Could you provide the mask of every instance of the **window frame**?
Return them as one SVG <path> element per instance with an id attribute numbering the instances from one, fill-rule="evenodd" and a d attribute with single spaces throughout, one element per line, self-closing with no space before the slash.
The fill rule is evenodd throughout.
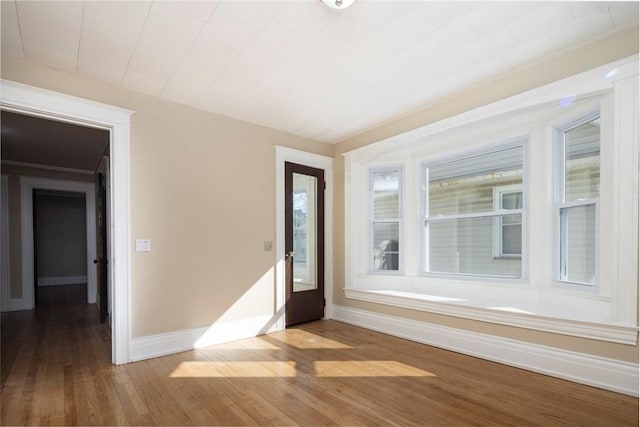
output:
<path id="1" fill-rule="evenodd" d="M 493 231 L 493 255 L 494 259 L 522 259 L 522 246 L 520 254 L 505 254 L 503 251 L 503 236 L 504 224 L 502 221 L 502 217 L 498 218 L 494 218 Z M 507 194 L 520 193 L 522 198 L 523 208 L 524 210 L 524 196 L 523 185 L 512 184 L 508 185 L 498 186 L 493 188 L 493 197 L 494 211 L 502 210 L 501 205 L 503 195 Z M 521 234 L 525 234 L 524 226 L 521 220 Z"/>
<path id="2" fill-rule="evenodd" d="M 481 148 L 470 149 L 463 152 L 441 158 L 421 162 L 420 185 L 425 189 L 421 193 L 421 208 L 420 227 L 422 231 L 421 248 L 422 257 L 421 266 L 421 275 L 455 279 L 476 280 L 483 280 L 490 279 L 495 282 L 520 283 L 527 280 L 528 267 L 526 246 L 527 242 L 526 220 L 527 202 L 527 180 L 528 168 L 527 158 L 529 135 L 524 135 Z M 496 211 L 494 206 L 494 211 L 468 214 L 440 215 L 433 217 L 428 217 L 429 205 L 428 198 L 429 180 L 428 171 L 429 167 L 453 162 L 518 147 L 522 148 L 522 179 L 521 190 L 523 194 L 523 208 L 501 212 Z M 522 235 L 522 252 L 520 257 L 521 263 L 521 272 L 520 277 L 485 274 L 457 273 L 429 271 L 429 252 L 427 222 L 434 222 L 487 217 L 506 216 L 520 213 L 522 221 L 521 225 Z M 494 242 L 495 232 L 492 229 L 492 246 Z M 519 258 L 509 258 L 514 260 Z"/>
<path id="3" fill-rule="evenodd" d="M 388 166 L 374 166 L 369 168 L 368 179 L 368 206 L 367 210 L 368 222 L 368 266 L 367 270 L 368 274 L 379 275 L 400 275 L 404 274 L 403 262 L 404 260 L 402 247 L 403 243 L 403 196 L 404 167 L 402 165 L 392 165 Z M 374 194 L 373 187 L 374 183 L 373 178 L 375 173 L 382 172 L 398 172 L 398 218 L 374 219 Z M 379 270 L 375 269 L 374 238 L 373 228 L 375 223 L 397 223 L 399 240 L 398 245 L 398 270 Z"/>
<path id="4" fill-rule="evenodd" d="M 554 241 L 552 282 L 555 287 L 584 291 L 598 292 L 600 287 L 600 190 L 597 198 L 580 199 L 565 203 L 566 185 L 566 145 L 565 136 L 566 132 L 597 119 L 602 119 L 602 112 L 600 106 L 582 114 L 573 117 L 567 122 L 553 128 L 554 149 L 554 205 L 553 209 L 554 221 Z M 562 210 L 578 207 L 593 206 L 595 210 L 595 243 L 594 254 L 595 260 L 594 283 L 587 283 L 569 280 L 563 277 L 563 271 L 567 268 L 563 261 L 563 255 L 567 247 L 566 240 L 563 240 L 562 216 Z M 599 151 L 601 157 L 602 134 L 601 129 Z"/>

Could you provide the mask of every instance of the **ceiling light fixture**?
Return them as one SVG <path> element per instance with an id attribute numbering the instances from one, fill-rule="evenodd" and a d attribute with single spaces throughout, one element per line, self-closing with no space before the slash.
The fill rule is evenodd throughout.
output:
<path id="1" fill-rule="evenodd" d="M 348 7 L 352 4 L 353 4 L 355 0 L 321 0 L 323 4 L 324 4 L 328 7 L 334 9 L 344 9 Z"/>

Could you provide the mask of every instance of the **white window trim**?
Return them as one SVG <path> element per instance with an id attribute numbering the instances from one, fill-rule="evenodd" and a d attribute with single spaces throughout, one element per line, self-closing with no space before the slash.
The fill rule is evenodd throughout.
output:
<path id="1" fill-rule="evenodd" d="M 551 316 L 552 320 L 544 330 L 535 326 L 544 315 L 538 314 L 506 315 L 496 311 L 490 311 L 490 316 L 479 315 L 478 320 L 612 342 L 637 343 L 638 327 L 638 213 L 640 209 L 638 193 L 638 54 L 588 71 L 434 123 L 345 153 L 345 270 L 346 276 L 345 293 L 348 298 L 401 307 L 408 301 L 416 305 L 415 309 L 431 312 L 438 312 L 434 307 L 442 308 L 447 315 L 471 318 L 465 314 L 467 307 L 435 300 L 426 306 L 420 304 L 424 292 L 420 290 L 415 298 L 407 297 L 398 302 L 388 290 L 399 283 L 405 283 L 409 289 L 420 280 L 420 271 L 412 271 L 412 261 L 404 266 L 411 276 L 373 277 L 362 271 L 361 243 L 363 238 L 359 204 L 363 203 L 361 171 L 369 164 L 394 161 L 403 164 L 408 178 L 406 192 L 419 191 L 420 179 L 413 176 L 420 164 L 404 157 L 402 153 L 412 153 L 417 141 L 430 140 L 430 136 L 467 124 L 506 113 L 561 100 L 569 93 L 577 99 L 609 93 L 601 102 L 610 106 L 615 117 L 610 123 L 612 136 L 605 144 L 613 144 L 611 166 L 615 187 L 611 197 L 616 206 L 607 206 L 607 216 L 613 223 L 610 231 L 612 236 L 625 235 L 625 239 L 607 238 L 607 251 L 601 251 L 600 258 L 607 259 L 609 279 L 600 285 L 600 292 L 596 294 L 551 286 L 552 267 L 536 269 L 536 281 L 548 274 L 546 282 L 529 282 L 528 286 L 520 287 L 520 292 L 531 292 L 532 286 L 536 293 L 530 296 L 546 299 L 552 304 L 567 298 L 580 300 L 579 310 L 586 311 L 583 306 L 597 306 L 611 311 L 608 317 L 589 320 Z M 431 288 L 437 290 L 468 288 L 472 281 L 461 278 L 457 281 L 428 277 Z M 528 207 L 537 223 L 547 223 L 552 228 L 553 211 L 541 211 L 536 205 Z M 513 286 L 506 287 L 497 279 L 489 283 L 480 283 L 477 295 L 481 295 L 490 285 L 502 291 L 512 292 Z M 529 241 L 525 247 L 529 250 L 536 249 L 530 260 L 548 257 L 552 261 L 552 250 L 538 249 Z M 405 232 L 411 234 L 419 233 L 418 227 L 407 221 Z M 530 158 L 532 162 L 539 162 L 542 156 L 552 155 L 553 149 Z M 553 205 L 553 181 L 549 178 L 549 198 Z M 404 207 L 415 207 L 405 200 Z M 549 249 L 554 246 L 549 234 Z M 414 253 L 421 252 L 416 245 Z M 417 215 L 417 225 L 422 217 Z"/>
<path id="2" fill-rule="evenodd" d="M 368 240 L 368 270 L 369 274 L 394 275 L 402 274 L 404 270 L 403 267 L 403 254 L 402 245 L 404 241 L 403 236 L 403 228 L 402 224 L 403 210 L 403 170 L 402 166 L 391 166 L 381 167 L 377 166 L 369 169 L 368 206 L 367 214 L 368 216 L 368 231 L 369 235 Z M 398 194 L 398 218 L 378 219 L 374 219 L 373 208 L 373 175 L 378 172 L 398 172 L 399 177 Z M 373 244 L 374 240 L 373 231 L 373 223 L 397 223 L 399 232 L 398 253 L 398 270 L 376 270 L 374 267 L 374 261 Z"/>
<path id="3" fill-rule="evenodd" d="M 472 150 L 453 156 L 446 156 L 442 159 L 422 162 L 421 167 L 422 171 L 420 175 L 422 180 L 421 184 L 425 189 L 426 197 L 421 192 L 422 230 L 422 274 L 426 276 L 458 278 L 473 281 L 499 280 L 505 282 L 522 283 L 527 276 L 526 235 L 526 214 L 527 202 L 526 185 L 528 172 L 527 159 L 528 137 L 522 136 L 483 148 Z M 513 185 L 518 187 L 523 194 L 523 209 L 501 212 L 494 207 L 493 212 L 485 212 L 466 214 L 441 215 L 434 217 L 428 217 L 428 168 L 432 166 L 482 155 L 507 149 L 518 147 L 522 147 L 523 158 L 522 163 L 523 172 L 522 177 L 522 185 Z M 504 216 L 511 214 L 521 214 L 523 235 L 522 234 L 521 272 L 520 277 L 503 276 L 483 274 L 440 272 L 429 271 L 428 235 L 426 223 L 450 220 L 489 217 L 496 219 L 496 215 Z M 492 244 L 495 244 L 495 226 L 494 229 L 494 236 Z"/>
<path id="4" fill-rule="evenodd" d="M 601 111 L 599 109 L 575 116 L 568 122 L 554 128 L 554 164 L 555 168 L 554 175 L 555 179 L 554 236 L 555 245 L 553 266 L 554 270 L 553 276 L 554 286 L 577 290 L 596 292 L 600 284 L 599 265 L 600 228 L 599 198 L 581 199 L 569 202 L 564 202 L 566 171 L 566 148 L 564 136 L 566 132 L 602 116 Z M 562 210 L 569 208 L 595 205 L 595 234 L 596 238 L 595 247 L 595 256 L 596 262 L 594 283 L 586 283 L 569 280 L 563 277 L 564 266 L 562 261 L 567 239 L 563 239 L 562 230 Z"/>
<path id="5" fill-rule="evenodd" d="M 504 254 L 502 245 L 503 225 L 501 218 L 495 218 L 493 226 L 493 256 L 497 259 L 522 259 L 524 245 L 525 241 L 522 239 L 521 253 L 516 255 L 512 254 Z M 523 207 L 516 212 L 509 212 L 514 213 L 520 213 L 524 216 L 524 196 L 523 185 L 514 184 L 512 185 L 497 186 L 493 188 L 493 195 L 494 211 L 498 211 L 502 209 L 501 206 L 502 196 L 506 194 L 521 193 L 523 197 Z M 523 235 L 525 231 L 526 226 L 522 220 L 523 218 L 521 215 L 521 228 Z"/>

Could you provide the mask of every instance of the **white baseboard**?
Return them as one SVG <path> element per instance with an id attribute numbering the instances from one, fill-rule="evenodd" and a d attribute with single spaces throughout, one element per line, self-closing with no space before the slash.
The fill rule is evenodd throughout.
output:
<path id="1" fill-rule="evenodd" d="M 8 312 L 17 311 L 30 310 L 34 308 L 22 298 L 11 298 L 5 301 L 2 301 L 2 312 Z"/>
<path id="2" fill-rule="evenodd" d="M 639 396 L 639 368 L 636 364 L 574 352 L 463 330 L 392 316 L 337 305 L 333 305 L 333 319 L 339 321 L 437 347 L 568 380 L 633 396 Z"/>
<path id="3" fill-rule="evenodd" d="M 37 280 L 37 286 L 55 286 L 62 285 L 83 284 L 87 284 L 87 276 L 57 276 L 55 277 L 39 277 Z"/>
<path id="4" fill-rule="evenodd" d="M 137 361 L 190 350 L 256 336 L 275 331 L 276 325 L 275 316 L 261 316 L 253 318 L 215 323 L 210 326 L 188 329 L 133 339 L 131 349 L 131 361 Z"/>

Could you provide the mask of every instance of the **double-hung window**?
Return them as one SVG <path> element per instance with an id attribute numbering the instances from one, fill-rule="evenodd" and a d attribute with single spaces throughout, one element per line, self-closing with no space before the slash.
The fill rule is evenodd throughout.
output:
<path id="1" fill-rule="evenodd" d="M 558 162 L 557 199 L 558 237 L 559 257 L 557 257 L 557 280 L 564 282 L 593 287 L 597 282 L 598 207 L 600 187 L 600 113 L 594 113 L 567 127 L 558 129 L 556 150 Z"/>
<path id="2" fill-rule="evenodd" d="M 370 170 L 370 204 L 369 208 L 370 250 L 370 271 L 375 272 L 400 272 L 400 266 L 401 198 L 402 170 L 398 167 L 393 168 L 375 169 Z"/>
<path id="3" fill-rule="evenodd" d="M 525 217 L 525 196 L 523 183 L 524 139 L 489 151 L 473 153 L 443 162 L 425 164 L 423 169 L 425 194 L 424 201 L 424 272 L 465 275 L 521 278 L 524 274 L 522 255 Z"/>

